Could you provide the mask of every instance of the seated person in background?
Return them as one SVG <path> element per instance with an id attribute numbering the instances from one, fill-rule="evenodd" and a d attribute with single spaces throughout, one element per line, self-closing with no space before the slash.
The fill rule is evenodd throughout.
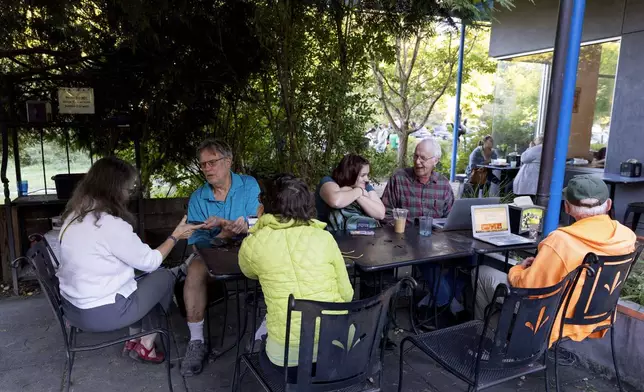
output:
<path id="1" fill-rule="evenodd" d="M 361 156 L 353 154 L 349 154 L 344 156 L 333 172 L 331 177 L 324 177 L 320 182 L 316 191 L 316 207 L 319 220 L 330 224 L 330 230 L 356 230 L 355 223 L 361 223 L 372 228 L 379 226 L 378 221 L 385 217 L 385 207 L 372 186 L 369 183 L 369 162 Z"/>
<path id="2" fill-rule="evenodd" d="M 590 166 L 594 167 L 603 168 L 605 165 L 606 149 L 607 151 L 606 147 L 603 147 L 597 151 L 594 155 L 594 157 L 590 165 Z"/>
<path id="3" fill-rule="evenodd" d="M 283 377 L 286 335 L 287 304 L 289 295 L 293 294 L 295 298 L 329 302 L 350 302 L 353 297 L 353 289 L 350 282 L 343 257 L 332 235 L 324 229 L 326 224 L 313 219 L 313 204 L 309 189 L 303 181 L 290 175 L 282 175 L 271 181 L 264 182 L 261 197 L 260 218 L 242 244 L 239 254 L 239 265 L 245 276 L 260 282 L 266 300 L 268 337 L 259 361 L 265 372 L 277 372 L 276 377 Z M 294 381 L 297 372 L 300 328 L 300 316 L 293 313 L 289 347 L 289 379 Z"/>
<path id="4" fill-rule="evenodd" d="M 248 231 L 247 217 L 256 214 L 258 206 L 259 185 L 253 177 L 238 174 L 231 172 L 232 152 L 229 146 L 221 141 L 208 139 L 200 145 L 197 152 L 200 166 L 207 182 L 190 196 L 188 208 L 188 221 L 205 222 L 203 229 L 196 231 L 187 242 L 195 248 L 210 247 L 213 239 L 231 239 Z M 205 309 L 207 304 L 207 281 L 209 274 L 204 261 L 197 255 L 188 266 L 184 289 L 184 299 L 190 336 L 190 340 L 181 367 L 181 373 L 185 376 L 190 376 L 201 372 L 205 353 L 203 330 Z"/>
<path id="5" fill-rule="evenodd" d="M 513 190 L 516 195 L 528 195 L 532 196 L 536 195 L 538 182 L 542 149 L 541 138 L 535 138 L 534 142 L 534 146 L 529 148 L 521 154 L 521 165 L 518 173 L 513 182 Z"/>
<path id="6" fill-rule="evenodd" d="M 434 138 L 427 138 L 420 142 L 416 147 L 413 159 L 414 164 L 413 168 L 398 169 L 389 180 L 382 197 L 386 210 L 385 221 L 389 223 L 393 221 L 393 208 L 408 209 L 408 223 L 413 224 L 418 217 L 425 216 L 436 218 L 443 218 L 448 216 L 454 202 L 454 195 L 449 180 L 434 170 L 442 155 L 441 147 Z M 453 277 L 441 275 L 439 290 L 436 300 L 438 306 L 448 305 L 452 296 L 458 297 L 464 285 L 457 281 L 457 287 L 453 288 Z M 419 266 L 430 288 L 434 287 L 434 276 L 441 273 L 440 266 L 427 264 Z M 462 309 L 455 303 L 454 313 L 458 313 Z M 451 269 L 450 274 L 455 273 Z"/>
<path id="7" fill-rule="evenodd" d="M 492 172 L 492 171 L 486 168 L 479 168 L 478 165 L 489 165 L 491 161 L 497 159 L 497 153 L 493 150 L 494 140 L 490 135 L 486 135 L 479 143 L 479 146 L 473 150 L 469 157 L 469 162 L 465 172 L 469 183 L 475 186 L 485 185 L 491 183 L 499 184 L 499 180 Z"/>
<path id="8" fill-rule="evenodd" d="M 198 226 L 186 224 L 185 217 L 168 238 L 155 250 L 141 241 L 133 229 L 135 218 L 128 210 L 128 201 L 137 181 L 137 172 L 131 165 L 115 157 L 108 157 L 97 160 L 77 187 L 63 214 L 64 221 L 60 235 L 60 266 L 57 272 L 64 316 L 75 327 L 92 332 L 105 332 L 118 330 L 127 326 L 131 335 L 157 328 L 162 325 L 157 304 L 168 312 L 172 300 L 175 277 L 168 269 L 157 269 L 179 240 L 188 238 Z M 138 361 L 160 363 L 164 361 L 164 353 L 156 350 L 154 344 L 156 333 L 125 342 L 123 353 Z M 135 281 L 135 269 L 151 273 Z"/>
<path id="9" fill-rule="evenodd" d="M 631 230 L 607 216 L 612 204 L 607 187 L 603 181 L 589 175 L 580 175 L 572 178 L 564 190 L 565 208 L 567 213 L 577 220 L 570 226 L 557 229 L 548 235 L 539 245 L 539 251 L 536 258 L 529 258 L 512 268 L 507 275 L 486 265 L 480 267 L 475 316 L 483 320 L 486 307 L 491 303 L 496 286 L 502 283 L 519 288 L 539 288 L 548 287 L 558 283 L 570 272 L 580 265 L 587 253 L 592 252 L 599 255 L 623 255 L 634 251 L 636 236 Z M 602 337 L 605 332 L 592 334 L 597 325 L 580 326 L 574 325 L 564 325 L 564 336 L 579 342 L 587 337 Z M 571 293 L 572 297 L 567 317 L 573 317 L 574 308 L 579 298 L 585 275 L 583 274 L 576 289 Z M 555 322 L 550 340 L 551 344 L 558 340 L 560 319 Z M 608 319 L 603 324 L 609 324 Z"/>

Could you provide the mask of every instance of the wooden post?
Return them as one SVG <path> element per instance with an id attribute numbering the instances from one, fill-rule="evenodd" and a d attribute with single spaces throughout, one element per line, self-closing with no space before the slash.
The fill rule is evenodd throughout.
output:
<path id="1" fill-rule="evenodd" d="M 9 145 L 8 125 L 7 124 L 9 120 L 7 111 L 7 107 L 10 107 L 10 99 L 4 94 L 7 87 L 4 83 L 0 85 L 0 132 L 2 136 L 2 159 L 0 169 L 0 177 L 3 183 L 4 197 L 4 203 L 6 222 L 9 253 L 9 262 L 13 261 L 16 257 L 16 252 L 14 240 L 14 231 L 12 215 L 12 208 L 10 194 L 9 181 L 6 175 L 8 163 Z M 17 274 L 15 269 L 11 268 L 11 272 L 13 283 L 14 294 L 19 295 L 18 289 Z"/>

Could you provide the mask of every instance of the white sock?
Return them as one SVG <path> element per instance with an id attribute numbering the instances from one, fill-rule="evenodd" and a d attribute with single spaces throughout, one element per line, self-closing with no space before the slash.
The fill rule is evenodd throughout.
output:
<path id="1" fill-rule="evenodd" d="M 191 338 L 189 339 L 192 341 L 199 340 L 203 342 L 204 342 L 203 328 L 204 326 L 204 320 L 200 320 L 202 321 L 194 323 L 188 322 L 188 326 L 190 331 Z"/>
<path id="2" fill-rule="evenodd" d="M 417 305 L 418 307 L 425 306 L 429 306 L 430 299 L 430 295 L 428 293 L 427 295 L 423 297 Z"/>
<path id="3" fill-rule="evenodd" d="M 267 335 L 267 327 L 266 323 L 267 323 L 266 317 L 265 316 L 260 326 L 256 332 L 255 335 L 255 340 L 262 340 L 262 336 Z"/>
<path id="4" fill-rule="evenodd" d="M 464 310 L 465 310 L 463 305 L 457 300 L 454 298 L 453 298 L 450 304 L 450 311 L 455 315 L 460 312 Z"/>

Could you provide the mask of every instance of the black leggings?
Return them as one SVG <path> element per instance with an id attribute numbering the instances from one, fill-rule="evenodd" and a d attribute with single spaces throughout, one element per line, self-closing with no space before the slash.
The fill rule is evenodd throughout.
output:
<path id="1" fill-rule="evenodd" d="M 284 367 L 276 365 L 269 359 L 263 347 L 260 354 L 260 366 L 263 372 L 271 378 L 282 380 L 284 379 Z M 290 384 L 297 384 L 297 378 L 298 366 L 293 366 L 288 368 L 288 375 L 287 382 Z M 316 363 L 313 364 L 312 374 L 314 377 L 316 369 Z"/>

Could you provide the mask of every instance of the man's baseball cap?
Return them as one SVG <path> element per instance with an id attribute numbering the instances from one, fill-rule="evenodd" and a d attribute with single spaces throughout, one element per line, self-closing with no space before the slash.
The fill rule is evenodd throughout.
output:
<path id="1" fill-rule="evenodd" d="M 587 207 L 592 207 L 604 204 L 609 197 L 609 191 L 607 185 L 599 178 L 589 175 L 576 175 L 568 183 L 567 187 L 563 189 L 563 198 L 570 203 L 574 205 L 581 205 L 580 201 L 587 199 L 596 199 L 599 201 L 593 205 L 582 204 Z"/>

